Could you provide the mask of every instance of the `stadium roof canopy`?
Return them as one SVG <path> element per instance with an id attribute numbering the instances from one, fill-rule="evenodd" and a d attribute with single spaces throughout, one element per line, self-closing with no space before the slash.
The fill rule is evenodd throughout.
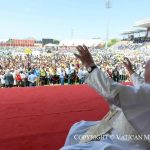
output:
<path id="1" fill-rule="evenodd" d="M 147 19 L 136 22 L 135 27 L 149 28 L 150 26 L 150 18 L 148 19 Z"/>
<path id="2" fill-rule="evenodd" d="M 65 46 L 69 47 L 81 45 L 86 45 L 88 47 L 97 47 L 102 44 L 104 44 L 104 41 L 101 39 L 80 39 L 76 40 L 64 40 L 60 42 L 59 46 Z"/>
<path id="3" fill-rule="evenodd" d="M 133 29 L 131 30 L 126 31 L 120 34 L 122 35 L 126 35 L 140 33 L 148 31 L 145 29 L 135 29 L 137 30 Z"/>

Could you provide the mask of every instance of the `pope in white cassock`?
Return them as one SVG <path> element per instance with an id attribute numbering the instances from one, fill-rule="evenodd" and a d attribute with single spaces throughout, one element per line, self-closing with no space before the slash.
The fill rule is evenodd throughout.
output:
<path id="1" fill-rule="evenodd" d="M 123 63 L 131 75 L 131 78 L 135 86 L 124 86 L 115 82 L 109 78 L 99 69 L 95 65 L 92 57 L 86 46 L 78 46 L 77 49 L 79 52 L 79 54 L 75 54 L 76 57 L 80 59 L 85 66 L 89 72 L 88 78 L 86 79 L 86 83 L 90 86 L 96 90 L 105 97 L 110 105 L 110 110 L 108 114 L 100 121 L 82 121 L 77 123 L 72 126 L 68 135 L 64 147 L 60 150 L 150 150 L 150 98 L 150 60 L 147 64 L 145 70 L 145 78 L 143 79 L 138 76 L 132 69 L 132 66 L 129 60 L 126 57 L 126 62 Z"/>

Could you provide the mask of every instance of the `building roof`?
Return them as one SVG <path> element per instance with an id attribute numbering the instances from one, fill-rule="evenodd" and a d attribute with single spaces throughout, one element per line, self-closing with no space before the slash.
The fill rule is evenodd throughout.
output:
<path id="1" fill-rule="evenodd" d="M 148 30 L 144 29 L 135 29 L 137 30 L 133 29 L 131 30 L 126 31 L 120 34 L 122 35 L 126 35 L 138 33 L 146 32 Z"/>
<path id="2" fill-rule="evenodd" d="M 149 28 L 150 26 L 150 18 L 148 19 L 146 19 L 136 22 L 135 27 Z"/>

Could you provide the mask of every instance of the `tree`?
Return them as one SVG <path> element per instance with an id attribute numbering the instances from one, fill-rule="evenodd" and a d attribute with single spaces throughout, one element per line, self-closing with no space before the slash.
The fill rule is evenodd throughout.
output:
<path id="1" fill-rule="evenodd" d="M 53 39 L 53 44 L 59 44 L 61 42 L 58 40 Z"/>
<path id="2" fill-rule="evenodd" d="M 111 39 L 108 43 L 108 47 L 110 47 L 114 45 L 120 41 L 117 39 Z"/>
<path id="3" fill-rule="evenodd" d="M 14 40 L 12 39 L 10 39 L 5 43 L 9 44 L 13 44 L 14 42 Z"/>

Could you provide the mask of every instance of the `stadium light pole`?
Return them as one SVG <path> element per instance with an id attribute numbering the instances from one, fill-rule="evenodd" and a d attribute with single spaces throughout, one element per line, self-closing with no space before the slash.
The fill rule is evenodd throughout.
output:
<path id="1" fill-rule="evenodd" d="M 105 1 L 106 5 L 106 10 L 108 10 L 108 14 L 107 23 L 106 35 L 106 39 L 105 48 L 107 49 L 108 48 L 109 36 L 109 32 L 110 20 L 110 16 L 109 11 L 112 7 L 112 3 L 111 0 L 107 0 Z"/>

